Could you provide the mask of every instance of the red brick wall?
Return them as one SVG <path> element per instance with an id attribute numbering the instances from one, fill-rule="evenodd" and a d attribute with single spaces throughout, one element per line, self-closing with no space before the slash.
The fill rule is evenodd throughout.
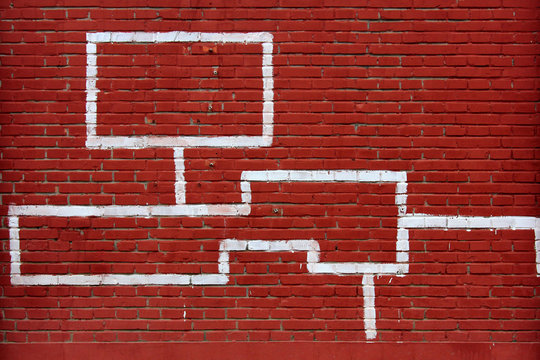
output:
<path id="1" fill-rule="evenodd" d="M 366 291 L 374 290 L 375 342 L 539 342 L 540 304 L 535 241 L 539 193 L 538 44 L 539 10 L 537 1 L 515 0 L 245 1 L 121 1 L 116 4 L 87 0 L 24 0 L 3 2 L 0 17 L 2 182 L 1 335 L 3 343 L 67 342 L 274 341 L 366 341 Z M 310 272 L 305 251 L 230 251 L 227 282 L 220 285 L 147 285 L 19 284 L 12 279 L 18 258 L 22 276 L 40 275 L 183 274 L 192 279 L 201 274 L 218 274 L 222 240 L 254 241 L 313 240 L 320 246 L 320 263 L 395 263 L 400 216 L 412 219 L 419 214 L 491 221 L 489 226 L 412 226 L 408 231 L 407 269 L 402 275 L 372 273 L 374 287 L 367 289 L 364 273 L 339 274 Z M 88 146 L 88 32 L 270 33 L 272 37 L 270 76 L 263 79 L 261 67 L 264 50 L 262 43 L 222 43 L 218 41 L 164 42 L 105 42 L 96 44 L 97 137 L 259 136 L 263 133 L 262 118 L 265 80 L 272 79 L 273 127 L 269 145 L 235 146 L 235 141 L 197 146 Z M 245 171 L 336 171 L 406 174 L 406 204 L 396 202 L 396 181 L 253 181 L 248 214 L 91 216 L 76 216 L 81 209 L 168 207 L 178 204 L 178 186 L 185 182 L 185 204 L 243 205 L 241 179 Z M 69 212 L 63 216 L 13 212 L 25 205 L 55 205 Z M 173 147 L 183 147 L 183 157 L 175 157 Z M 13 249 L 15 236 L 20 250 Z"/>

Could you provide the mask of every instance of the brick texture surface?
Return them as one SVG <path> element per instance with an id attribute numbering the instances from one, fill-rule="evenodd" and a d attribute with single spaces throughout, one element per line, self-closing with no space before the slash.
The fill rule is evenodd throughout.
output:
<path id="1" fill-rule="evenodd" d="M 111 2 L 84 0 L 13 0 L 0 3 L 0 67 L 2 250 L 0 254 L 0 341 L 7 343 L 57 342 L 298 341 L 540 342 L 540 301 L 534 228 L 409 228 L 407 270 L 404 274 L 373 274 L 373 287 L 366 286 L 364 273 L 311 273 L 305 251 L 245 249 L 228 253 L 229 276 L 224 284 L 147 285 L 19 285 L 11 283 L 18 256 L 21 275 L 140 275 L 183 274 L 192 279 L 205 274 L 219 274 L 223 239 L 262 240 L 261 245 L 287 240 L 313 240 L 319 245 L 319 263 L 395 263 L 399 215 L 395 182 L 252 181 L 249 214 L 205 216 L 93 216 L 25 214 L 18 217 L 18 252 L 15 256 L 10 206 L 35 205 L 142 208 L 178 205 L 178 193 L 183 191 L 185 204 L 244 205 L 242 177 L 246 172 L 345 170 L 388 171 L 407 174 L 406 213 L 453 217 L 539 217 L 539 116 L 538 36 L 540 9 L 533 0 L 320 0 L 308 1 L 260 0 L 134 0 Z M 87 34 L 101 32 L 267 33 L 272 34 L 273 132 L 269 146 L 234 146 L 234 137 L 261 135 L 266 80 L 262 74 L 263 44 L 208 41 L 160 42 L 102 42 L 96 44 L 96 137 L 228 137 L 232 143 L 221 146 L 186 146 L 179 161 L 172 147 L 88 147 Z M 373 289 L 376 335 L 368 335 L 365 306 Z"/>

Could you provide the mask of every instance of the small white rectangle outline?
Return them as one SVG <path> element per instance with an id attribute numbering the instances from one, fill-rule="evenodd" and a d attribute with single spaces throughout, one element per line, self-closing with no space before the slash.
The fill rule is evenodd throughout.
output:
<path id="1" fill-rule="evenodd" d="M 87 58 L 86 73 L 86 111 L 85 120 L 87 132 L 86 146 L 91 149 L 112 149 L 117 148 L 138 149 L 152 147 L 180 148 L 201 147 L 216 147 L 225 148 L 270 146 L 273 138 L 274 107 L 273 102 L 274 97 L 273 64 L 273 34 L 266 32 L 234 33 L 211 33 L 174 31 L 172 32 L 108 32 L 86 33 L 86 54 Z M 97 80 L 97 43 L 165 43 L 167 42 L 200 42 L 223 43 L 260 43 L 262 47 L 262 70 L 263 90 L 262 134 L 258 136 L 217 136 L 213 137 L 195 136 L 97 136 L 97 99 L 99 91 L 96 84 Z"/>

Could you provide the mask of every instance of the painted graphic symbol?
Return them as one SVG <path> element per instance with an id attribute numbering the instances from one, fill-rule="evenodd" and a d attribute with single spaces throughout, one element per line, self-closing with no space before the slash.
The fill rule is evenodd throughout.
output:
<path id="1" fill-rule="evenodd" d="M 231 252 L 253 251 L 268 252 L 305 252 L 308 272 L 314 274 L 361 275 L 364 303 L 364 327 L 367 340 L 376 338 L 376 322 L 374 276 L 383 275 L 405 276 L 409 271 L 409 229 L 501 229 L 534 230 L 537 274 L 540 274 L 540 219 L 532 217 L 507 216 L 489 217 L 463 216 L 443 216 L 407 213 L 407 173 L 402 171 L 352 170 L 278 170 L 244 171 L 240 181 L 242 204 L 186 204 L 184 149 L 201 147 L 240 148 L 268 147 L 272 145 L 274 116 L 273 67 L 272 62 L 273 46 L 272 33 L 205 33 L 183 32 L 152 33 L 140 32 L 104 32 L 87 34 L 86 107 L 87 149 L 138 149 L 163 147 L 174 149 L 176 205 L 137 206 L 125 205 L 92 206 L 14 205 L 9 208 L 11 271 L 11 284 L 16 285 L 64 285 L 85 286 L 108 285 L 226 285 L 229 280 L 229 257 Z M 219 270 L 217 274 L 112 274 L 90 275 L 26 275 L 21 273 L 21 259 L 19 217 L 30 216 L 61 217 L 179 217 L 248 216 L 251 212 L 251 185 L 255 182 L 375 183 L 386 183 L 395 184 L 395 204 L 398 209 L 398 218 L 395 248 L 396 257 L 394 263 L 352 262 L 321 262 L 319 242 L 313 239 L 275 240 L 248 240 L 226 239 L 221 241 L 219 247 Z M 97 86 L 97 43 L 164 43 L 168 42 L 192 42 L 260 44 L 262 48 L 261 75 L 263 82 L 262 133 L 258 136 L 223 136 L 213 137 L 191 136 L 97 136 L 97 101 L 99 90 Z"/>

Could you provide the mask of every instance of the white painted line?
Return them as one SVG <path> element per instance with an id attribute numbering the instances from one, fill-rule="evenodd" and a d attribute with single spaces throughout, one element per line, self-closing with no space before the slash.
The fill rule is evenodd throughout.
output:
<path id="1" fill-rule="evenodd" d="M 409 228 L 431 228 L 454 229 L 534 229 L 539 226 L 538 218 L 521 216 L 497 216 L 491 217 L 469 216 L 441 216 L 422 214 L 411 214 L 399 218 L 398 222 L 400 227 Z"/>
<path id="2" fill-rule="evenodd" d="M 212 204 L 208 205 L 200 204 L 182 204 L 178 205 L 134 206 L 111 205 L 105 206 L 79 206 L 67 205 L 63 206 L 49 205 L 31 205 L 9 206 L 9 216 L 40 216 L 63 217 L 139 217 L 168 216 L 184 216 L 188 217 L 211 216 L 247 216 L 250 212 L 250 206 L 245 204 Z"/>
<path id="3" fill-rule="evenodd" d="M 407 173 L 404 171 L 388 171 L 366 170 L 264 170 L 260 171 L 244 171 L 240 178 L 245 181 L 286 182 L 384 182 L 399 183 L 404 184 L 407 180 Z M 406 186 L 400 185 L 398 189 L 400 194 L 406 193 Z"/>
<path id="4" fill-rule="evenodd" d="M 363 274 L 392 275 L 400 275 L 408 272 L 408 264 L 382 263 L 371 263 L 349 262 L 322 262 L 313 264 L 308 269 L 311 273 L 318 274 L 331 274 L 340 275 Z"/>
<path id="5" fill-rule="evenodd" d="M 87 136 L 86 147 L 96 149 L 111 149 L 118 148 L 135 149 L 164 147 L 171 148 L 214 147 L 225 148 L 252 147 L 266 147 L 271 145 L 273 138 L 274 116 L 273 45 L 273 34 L 265 32 L 237 33 L 210 33 L 174 31 L 170 32 L 109 32 L 87 33 L 87 42 L 86 49 L 87 55 L 86 78 L 86 118 Z M 218 136 L 214 137 L 182 136 L 97 136 L 97 98 L 99 91 L 97 87 L 97 43 L 167 43 L 170 42 L 200 42 L 221 43 L 262 44 L 261 77 L 263 81 L 262 98 L 263 107 L 261 116 L 262 130 L 261 135 L 253 136 Z"/>
<path id="6" fill-rule="evenodd" d="M 184 160 L 184 148 L 174 148 L 175 177 L 175 194 L 176 204 L 185 204 L 186 200 L 186 184 L 184 174 L 185 169 Z"/>
<path id="7" fill-rule="evenodd" d="M 87 137 L 86 146 L 92 149 L 112 149 L 116 148 L 129 149 L 160 148 L 175 148 L 179 147 L 186 148 L 206 147 L 211 148 L 236 148 L 245 147 L 249 148 L 264 147 L 269 147 L 272 143 L 272 137 L 263 135 L 261 136 L 219 136 L 213 137 L 191 136 L 180 136 L 176 137 L 166 136 L 135 136 L 131 137 L 121 136 L 96 136 L 91 134 Z M 89 117 L 94 119 L 94 116 Z"/>
<path id="8" fill-rule="evenodd" d="M 535 242 L 536 260 L 537 276 L 540 276 L 540 226 L 538 226 L 538 220 L 540 219 L 537 219 L 537 225 L 535 229 Z"/>
<path id="9" fill-rule="evenodd" d="M 374 282 L 374 278 L 373 274 L 364 274 L 362 281 L 363 288 L 364 310 L 364 326 L 367 340 L 375 339 L 377 335 L 376 326 L 375 294 Z"/>

